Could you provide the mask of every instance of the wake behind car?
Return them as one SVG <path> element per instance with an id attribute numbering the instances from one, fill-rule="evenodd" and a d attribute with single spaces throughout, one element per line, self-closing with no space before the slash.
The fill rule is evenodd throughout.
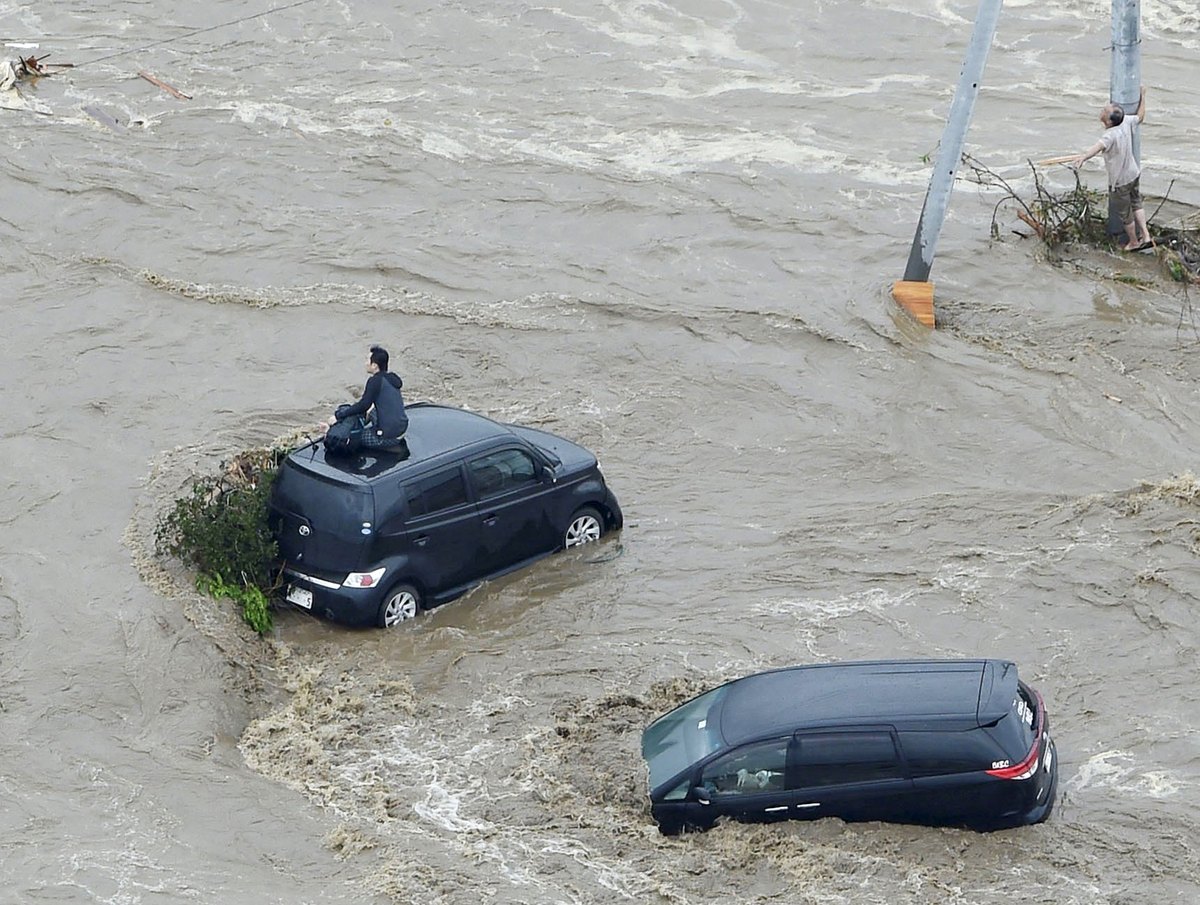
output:
<path id="1" fill-rule="evenodd" d="M 576 444 L 544 431 L 499 423 L 469 411 L 423 403 L 408 406 L 409 426 L 403 447 L 344 457 L 328 455 L 318 442 L 295 451 L 285 458 L 272 491 L 269 520 L 282 557 L 287 601 L 342 624 L 388 627 L 415 616 L 421 608 L 450 600 L 485 580 L 515 570 L 554 551 L 592 541 L 622 526 L 623 515 L 591 452 Z"/>
<path id="2" fill-rule="evenodd" d="M 755 822 L 835 816 L 848 821 L 870 820 L 994 829 L 1041 822 L 1050 815 L 1057 791 L 1057 757 L 1042 696 L 1019 679 L 1017 667 L 1007 660 L 904 660 L 838 663 L 793 667 L 746 676 L 704 693 L 655 721 L 642 734 L 642 752 L 648 767 L 652 814 L 664 834 L 711 827 L 719 817 Z"/>

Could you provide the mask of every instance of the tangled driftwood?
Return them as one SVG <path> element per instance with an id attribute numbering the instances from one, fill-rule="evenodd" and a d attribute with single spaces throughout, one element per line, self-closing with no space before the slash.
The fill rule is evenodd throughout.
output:
<path id="1" fill-rule="evenodd" d="M 962 161 L 971 171 L 971 180 L 982 186 L 1000 189 L 1004 194 L 993 209 L 991 227 L 992 238 L 1000 238 L 999 218 L 1005 211 L 1015 208 L 1015 216 L 1024 223 L 1052 254 L 1070 244 L 1085 244 L 1112 249 L 1118 247 L 1107 230 L 1108 207 L 1106 194 L 1083 187 L 1077 171 L 1073 171 L 1075 186 L 1064 192 L 1051 192 L 1033 162 L 1029 163 L 1033 178 L 1033 194 L 1027 200 L 1003 176 L 966 154 Z M 1181 218 L 1176 226 L 1158 222 L 1158 216 L 1169 199 L 1173 181 L 1153 212 L 1148 212 L 1148 225 L 1155 252 L 1166 274 L 1173 280 L 1185 284 L 1200 283 L 1200 211 Z M 1029 234 L 1013 229 L 1014 234 L 1027 238 Z"/>

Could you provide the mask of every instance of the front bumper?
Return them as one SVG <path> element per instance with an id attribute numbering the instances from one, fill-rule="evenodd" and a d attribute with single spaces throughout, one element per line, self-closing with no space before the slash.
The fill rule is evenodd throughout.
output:
<path id="1" fill-rule="evenodd" d="M 620 506 L 615 496 L 610 489 L 606 485 L 605 492 L 604 505 L 610 517 L 609 524 L 605 527 L 610 531 L 619 531 L 623 526 L 623 514 Z"/>

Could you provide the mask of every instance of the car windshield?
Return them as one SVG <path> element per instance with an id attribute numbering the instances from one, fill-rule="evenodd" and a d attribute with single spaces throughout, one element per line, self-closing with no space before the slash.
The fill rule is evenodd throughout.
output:
<path id="1" fill-rule="evenodd" d="M 684 704 L 657 720 L 644 731 L 642 738 L 642 753 L 648 764 L 650 777 L 650 788 L 655 789 L 697 761 L 719 749 L 724 743 L 719 731 L 719 723 L 715 718 L 720 704 L 729 689 L 725 686 L 706 693 Z"/>

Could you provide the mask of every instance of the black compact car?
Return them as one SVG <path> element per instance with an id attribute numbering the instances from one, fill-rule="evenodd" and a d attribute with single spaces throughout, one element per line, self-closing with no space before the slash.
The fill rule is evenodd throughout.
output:
<path id="1" fill-rule="evenodd" d="M 648 766 L 652 814 L 664 834 L 711 827 L 720 817 L 756 822 L 835 816 L 848 821 L 876 820 L 990 830 L 1040 822 L 1049 817 L 1057 792 L 1057 760 L 1042 696 L 1018 679 L 1017 667 L 1009 661 L 986 659 L 848 662 L 786 668 L 739 678 L 694 698 L 654 722 L 642 734 L 642 752 Z"/>
<path id="2" fill-rule="evenodd" d="M 468 411 L 425 403 L 408 406 L 409 425 L 404 444 L 396 449 L 349 456 L 328 455 L 318 442 L 287 455 L 271 492 L 270 523 L 282 557 L 287 601 L 321 616 L 347 624 L 389 627 L 415 616 L 420 609 L 455 598 L 482 581 L 516 569 L 554 551 L 592 541 L 622 526 L 622 513 L 591 452 L 565 439 L 536 429 L 502 424 Z"/>

